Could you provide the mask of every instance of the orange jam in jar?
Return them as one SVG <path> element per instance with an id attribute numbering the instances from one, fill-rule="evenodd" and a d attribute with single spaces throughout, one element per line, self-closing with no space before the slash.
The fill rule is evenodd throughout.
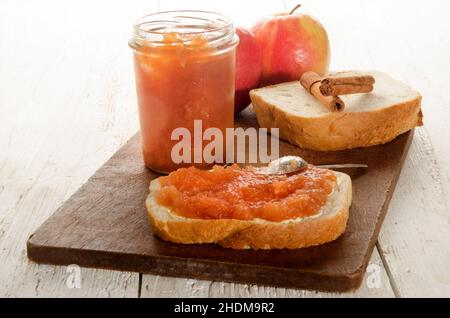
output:
<path id="1" fill-rule="evenodd" d="M 234 165 L 226 168 L 222 166 L 214 166 L 212 170 L 202 170 L 192 167 L 180 169 L 160 178 L 160 189 L 156 197 L 159 204 L 168 207 L 176 213 L 185 217 L 200 219 L 236 219 L 243 220 L 262 219 L 276 222 L 303 217 L 313 216 L 319 212 L 326 202 L 336 183 L 336 178 L 332 171 L 309 166 L 300 172 L 289 175 L 270 175 L 262 174 L 252 167 L 242 168 Z"/>
<path id="2" fill-rule="evenodd" d="M 138 100 L 143 158 L 146 166 L 153 170 L 166 173 L 175 170 L 180 167 L 194 165 L 198 167 L 205 167 L 209 166 L 203 159 L 193 155 L 201 148 L 200 153 L 206 144 L 202 137 L 199 143 L 194 136 L 194 121 L 201 121 L 201 136 L 207 128 L 219 128 L 225 138 L 225 129 L 233 127 L 235 68 L 235 48 L 238 41 L 233 24 L 225 17 L 216 13 L 200 11 L 171 11 L 147 15 L 137 21 L 134 27 L 134 34 L 128 45 L 133 49 L 137 96 Z M 181 136 L 174 132 L 178 127 L 190 133 L 190 161 L 173 158 L 180 153 L 172 151 L 173 147 L 181 141 Z M 226 155 L 223 150 L 224 160 Z"/>

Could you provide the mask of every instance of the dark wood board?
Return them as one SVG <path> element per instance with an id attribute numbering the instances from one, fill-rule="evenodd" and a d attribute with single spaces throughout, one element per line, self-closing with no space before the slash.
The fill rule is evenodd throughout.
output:
<path id="1" fill-rule="evenodd" d="M 149 181 L 159 175 L 144 167 L 141 158 L 138 134 L 133 137 L 107 162 L 30 237 L 27 243 L 28 258 L 39 263 L 66 265 L 75 264 L 82 266 L 203 279 L 333 291 L 345 291 L 357 288 L 361 283 L 407 152 L 414 133 L 410 131 L 383 145 L 336 152 L 321 152 L 302 150 L 285 142 L 280 142 L 280 155 L 292 154 L 300 155 L 313 164 L 338 163 L 367 163 L 370 168 L 351 171 L 353 183 L 353 199 L 346 232 L 336 241 L 320 246 L 296 250 L 242 251 L 222 248 L 211 244 L 201 245 L 181 245 L 165 242 L 154 236 L 148 222 L 144 202 L 147 195 Z M 249 109 L 238 117 L 237 125 L 246 127 L 257 125 L 253 112 Z"/>

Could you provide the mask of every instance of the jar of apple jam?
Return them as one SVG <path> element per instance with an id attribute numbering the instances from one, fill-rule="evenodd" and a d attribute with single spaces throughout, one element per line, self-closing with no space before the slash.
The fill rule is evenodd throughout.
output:
<path id="1" fill-rule="evenodd" d="M 151 14 L 143 17 L 136 22 L 133 34 L 129 44 L 133 51 L 137 95 L 140 121 L 142 152 L 145 165 L 152 170 L 167 173 L 180 167 L 194 165 L 201 168 L 209 167 L 213 163 L 205 161 L 202 155 L 203 149 L 209 141 L 202 140 L 204 131 L 209 128 L 219 128 L 224 140 L 226 135 L 225 129 L 233 127 L 235 68 L 235 48 L 238 42 L 234 27 L 229 19 L 217 13 L 201 11 L 170 11 Z M 186 146 L 173 152 L 174 147 L 188 136 L 189 140 L 183 140 Z M 224 160 L 227 153 L 222 151 Z M 224 149 L 227 141 L 223 141 Z M 187 133 L 182 136 L 179 132 Z"/>

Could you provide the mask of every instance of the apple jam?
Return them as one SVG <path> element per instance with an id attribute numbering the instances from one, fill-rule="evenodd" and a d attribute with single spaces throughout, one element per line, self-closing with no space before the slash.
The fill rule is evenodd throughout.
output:
<path id="1" fill-rule="evenodd" d="M 212 170 L 201 170 L 194 167 L 182 168 L 159 179 L 161 187 L 156 198 L 159 204 L 169 207 L 176 213 L 185 217 L 201 219 L 230 219 L 249 220 L 258 218 L 270 221 L 280 221 L 315 215 L 326 202 L 336 183 L 336 176 L 329 170 L 321 169 L 310 166 L 301 171 L 291 175 L 268 175 L 259 173 L 252 167 L 242 168 L 235 165 L 228 167 L 214 166 Z"/>
<path id="2" fill-rule="evenodd" d="M 233 26 L 228 19 L 217 13 L 193 11 L 174 11 L 152 14 L 144 17 L 136 23 L 133 37 L 130 41 L 130 45 L 133 49 L 136 86 L 139 112 L 143 158 L 146 166 L 160 172 L 170 172 L 180 167 L 194 164 L 199 167 L 208 166 L 202 161 L 180 162 L 173 158 L 172 148 L 179 140 L 173 133 L 176 128 L 185 128 L 194 136 L 194 120 L 202 120 L 202 132 L 211 127 L 220 129 L 225 137 L 225 129 L 233 126 L 235 71 L 235 48 L 237 41 Z M 206 142 L 195 143 L 192 137 L 191 146 L 191 158 L 194 157 L 195 148 L 204 147 Z"/>

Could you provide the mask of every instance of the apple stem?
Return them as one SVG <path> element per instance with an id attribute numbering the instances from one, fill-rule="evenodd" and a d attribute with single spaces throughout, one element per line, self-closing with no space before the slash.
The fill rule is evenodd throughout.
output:
<path id="1" fill-rule="evenodd" d="M 301 4 L 297 4 L 290 12 L 289 15 L 292 15 L 297 9 L 301 7 Z"/>

